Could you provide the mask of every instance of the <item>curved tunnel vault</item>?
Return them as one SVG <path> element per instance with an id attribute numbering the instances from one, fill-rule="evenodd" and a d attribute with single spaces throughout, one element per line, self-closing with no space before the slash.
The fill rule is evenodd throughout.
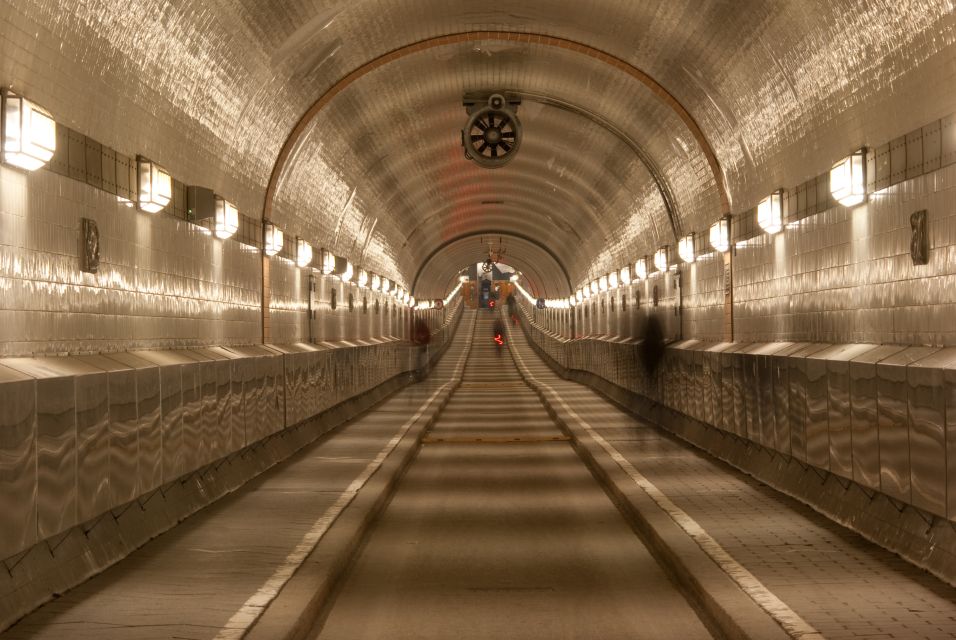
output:
<path id="1" fill-rule="evenodd" d="M 283 145 L 272 172 L 266 192 L 263 218 L 275 219 L 276 199 L 283 184 L 289 181 L 289 170 L 302 160 L 306 140 L 322 135 L 313 129 L 324 110 L 347 98 L 352 85 L 360 85 L 369 77 L 383 72 L 386 68 L 398 67 L 397 74 L 406 77 L 400 63 L 405 59 L 420 57 L 430 51 L 464 44 L 507 43 L 554 50 L 598 62 L 612 73 L 619 73 L 648 92 L 685 127 L 697 145 L 709 169 L 719 202 L 716 206 L 719 210 L 727 210 L 729 203 L 716 155 L 690 113 L 654 79 L 632 65 L 601 50 L 563 38 L 536 34 L 501 31 L 476 31 L 431 38 L 401 47 L 366 63 L 345 76 L 322 95 L 303 115 Z M 521 109 L 522 115 L 532 109 L 532 102 L 588 119 L 629 149 L 644 175 L 643 181 L 653 186 L 658 202 L 655 206 L 667 222 L 669 241 L 673 242 L 679 233 L 681 222 L 677 215 L 675 199 L 667 177 L 648 153 L 619 126 L 587 106 L 575 104 L 570 98 L 549 95 L 547 84 L 540 89 L 523 91 L 528 99 Z M 422 174 L 411 154 L 404 159 L 387 158 L 389 152 L 380 150 L 378 161 L 372 156 L 364 162 L 391 176 L 392 198 L 415 200 L 415 192 L 408 178 L 413 175 L 422 181 L 425 191 L 443 187 L 441 176 Z M 568 200 L 556 201 L 550 208 L 551 213 L 567 222 L 549 228 L 549 235 L 562 228 L 579 227 L 578 219 L 583 214 L 603 219 L 604 211 L 611 208 L 627 210 L 627 201 L 600 202 L 609 187 L 591 202 L 583 203 L 578 210 L 567 210 Z M 617 224 L 613 223 L 596 236 L 587 224 L 583 227 L 590 245 L 586 250 L 579 241 L 563 248 L 559 238 L 545 240 L 558 243 L 552 250 L 564 255 L 566 260 L 581 254 L 594 255 L 615 236 Z M 515 162 L 513 171 L 509 171 L 507 185 L 487 186 L 481 193 L 492 202 L 499 200 L 501 194 L 521 184 L 521 170 L 527 171 L 526 182 L 532 184 L 552 168 L 553 158 L 539 163 L 549 165 L 547 170 L 524 168 L 532 166 Z M 454 131 L 455 123 L 463 117 L 461 108 L 452 102 L 453 110 L 434 120 L 433 126 Z M 446 237 L 433 240 L 427 239 L 428 234 L 417 234 L 422 239 L 411 247 L 413 255 L 427 254 L 447 239 L 447 231 L 443 233 Z M 426 149 L 425 157 L 446 158 L 448 153 L 456 154 L 448 135 L 444 140 Z M 498 182 L 497 177 L 475 178 L 474 170 L 453 170 L 464 178 L 457 189 L 467 190 L 469 178 L 477 185 L 488 180 Z M 573 125 L 566 125 L 549 133 L 553 140 L 561 139 L 562 134 L 581 127 Z M 570 278 L 579 278 L 589 270 L 589 266 L 575 262 Z M 496 232 L 507 233 L 512 227 L 506 219 Z M 604 167 L 602 181 L 619 172 Z M 549 181 L 563 182 L 565 178 L 559 170 Z M 384 212 L 394 210 L 386 201 L 379 205 Z M 668 242 L 659 225 L 654 235 Z M 461 229 L 450 233 L 457 236 L 475 230 Z M 420 223 L 413 223 L 411 235 L 407 235 L 406 245 Z M 530 154 L 531 144 L 526 144 L 521 153 Z M 409 172 L 400 168 L 403 163 L 410 164 Z M 409 212 L 411 216 L 422 215 L 421 210 Z M 630 199 L 640 200 L 640 196 L 631 192 Z M 477 224 L 487 231 L 487 224 L 483 221 Z M 480 87 L 472 78 L 471 89 Z M 529 137 L 534 138 L 534 127 L 528 127 L 532 132 Z M 396 260 L 404 260 L 400 255 L 394 254 Z M 335 227 L 336 238 L 341 221 Z M 390 144 L 384 144 L 381 149 L 389 149 Z M 621 176 L 622 184 L 628 179 Z M 301 183 L 301 177 L 293 180 Z"/>

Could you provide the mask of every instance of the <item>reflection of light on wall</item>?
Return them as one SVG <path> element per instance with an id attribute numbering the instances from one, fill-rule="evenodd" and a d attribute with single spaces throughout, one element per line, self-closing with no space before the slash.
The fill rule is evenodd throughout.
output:
<path id="1" fill-rule="evenodd" d="M 852 262 L 858 262 L 864 261 L 870 259 L 870 226 L 869 205 L 854 208 L 851 211 L 852 238 L 851 247 Z"/>

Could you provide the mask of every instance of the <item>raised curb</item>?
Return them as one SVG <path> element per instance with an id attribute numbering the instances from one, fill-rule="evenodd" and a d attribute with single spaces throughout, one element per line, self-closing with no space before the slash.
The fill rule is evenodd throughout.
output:
<path id="1" fill-rule="evenodd" d="M 461 382 L 464 365 L 457 375 L 423 415 L 418 418 L 399 443 L 349 505 L 334 522 L 318 544 L 243 638 L 250 640 L 297 640 L 305 638 L 328 612 L 327 607 L 339 583 L 357 556 L 374 523 L 387 505 L 405 472 L 417 455 L 423 435 L 435 422 Z M 462 362 L 466 362 L 471 349 L 472 326 Z"/>
<path id="2" fill-rule="evenodd" d="M 674 521 L 658 504 L 654 502 L 588 434 L 575 427 L 575 420 L 550 401 L 540 384 L 526 377 L 526 381 L 539 397 L 553 419 L 571 439 L 572 445 L 642 540 L 673 577 L 698 611 L 711 631 L 725 638 L 760 640 L 784 640 L 790 637 L 782 627 L 736 584 Z M 543 361 L 560 375 L 560 370 L 545 356 Z M 540 350 L 528 339 L 528 344 L 541 356 Z M 527 374 L 519 364 L 523 376 Z"/>

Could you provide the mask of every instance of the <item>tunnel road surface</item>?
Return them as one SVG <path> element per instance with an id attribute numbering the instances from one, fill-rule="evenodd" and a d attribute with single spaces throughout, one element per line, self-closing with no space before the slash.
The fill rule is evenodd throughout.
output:
<path id="1" fill-rule="evenodd" d="M 426 437 L 417 458 L 410 466 L 331 605 L 323 626 L 311 637 L 326 640 L 543 638 L 601 639 L 692 639 L 712 637 L 701 620 L 622 517 L 519 373 L 507 349 L 499 353 L 492 339 L 492 314 L 481 312 L 461 384 Z"/>

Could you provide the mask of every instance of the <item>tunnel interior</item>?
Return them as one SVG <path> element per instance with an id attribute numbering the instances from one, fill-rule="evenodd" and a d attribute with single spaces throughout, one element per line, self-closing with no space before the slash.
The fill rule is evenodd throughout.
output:
<path id="1" fill-rule="evenodd" d="M 236 461 L 260 449 L 286 453 L 362 413 L 407 384 L 425 384 L 433 367 L 462 382 L 447 360 L 472 322 L 483 265 L 508 265 L 506 312 L 520 352 L 756 477 L 952 584 L 956 581 L 956 87 L 956 20 L 952 0 L 690 2 L 389 0 L 140 0 L 136 1 L 0 0 L 0 72 L 3 160 L 0 171 L 0 431 L 0 581 L 0 631 L 52 593 L 97 572 L 250 477 Z M 167 512 L 150 525 L 130 524 L 124 543 L 90 550 L 90 532 L 160 494 Z M 646 367 L 649 327 L 660 333 L 655 368 Z M 37 553 L 62 547 L 65 555 L 48 567 Z M 522 381 L 534 376 L 515 359 Z M 226 464 L 236 477 L 211 474 Z"/>

